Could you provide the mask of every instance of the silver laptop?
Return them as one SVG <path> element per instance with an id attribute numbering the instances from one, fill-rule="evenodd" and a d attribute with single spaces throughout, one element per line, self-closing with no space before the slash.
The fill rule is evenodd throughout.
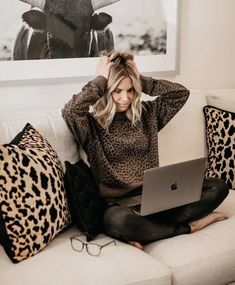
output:
<path id="1" fill-rule="evenodd" d="M 148 169 L 144 172 L 142 195 L 138 195 L 133 197 L 124 198 L 117 201 L 118 204 L 129 207 L 142 216 L 148 215 L 194 202 L 199 200 L 201 196 L 202 186 L 206 162 L 206 158 L 200 158 L 165 166 Z"/>

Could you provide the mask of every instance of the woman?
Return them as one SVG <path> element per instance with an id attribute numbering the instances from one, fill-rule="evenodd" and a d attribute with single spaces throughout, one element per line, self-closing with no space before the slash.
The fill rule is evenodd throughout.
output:
<path id="1" fill-rule="evenodd" d="M 194 203 L 145 217 L 138 216 L 128 208 L 119 206 L 115 202 L 115 198 L 141 191 L 144 170 L 159 165 L 158 154 L 158 132 L 169 122 L 185 103 L 189 95 L 189 91 L 181 85 L 164 80 L 159 80 L 140 75 L 131 54 L 125 53 L 119 53 L 114 51 L 109 54 L 100 57 L 96 72 L 96 78 L 83 87 L 81 93 L 73 96 L 62 111 L 63 116 L 71 132 L 87 154 L 88 159 L 102 196 L 106 197 L 110 205 L 104 215 L 104 224 L 106 233 L 115 238 L 124 240 L 141 249 L 144 244 L 157 240 L 181 234 L 194 232 L 216 221 L 227 218 L 223 213 L 213 211 L 224 199 L 228 193 L 228 189 L 225 183 L 220 179 L 204 179 L 201 200 Z M 141 91 L 151 96 L 158 96 L 154 100 L 146 102 L 140 102 Z"/>

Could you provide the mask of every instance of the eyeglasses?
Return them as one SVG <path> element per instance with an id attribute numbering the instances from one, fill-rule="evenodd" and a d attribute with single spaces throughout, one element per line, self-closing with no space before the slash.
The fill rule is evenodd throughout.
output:
<path id="1" fill-rule="evenodd" d="M 87 238 L 85 235 L 77 234 L 71 237 L 70 236 L 71 245 L 72 249 L 79 252 L 82 252 L 84 248 L 85 247 L 88 254 L 92 256 L 99 256 L 101 252 L 102 249 L 107 246 L 113 244 L 113 245 L 117 245 L 116 242 L 116 240 L 112 240 L 102 245 L 93 242 L 89 242 L 82 240 Z"/>

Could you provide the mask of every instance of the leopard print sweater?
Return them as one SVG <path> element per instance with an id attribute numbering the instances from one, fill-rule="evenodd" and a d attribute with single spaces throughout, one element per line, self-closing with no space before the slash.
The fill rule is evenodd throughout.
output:
<path id="1" fill-rule="evenodd" d="M 150 77 L 141 76 L 142 91 L 151 96 L 157 96 L 154 100 L 142 102 L 143 108 L 141 120 L 133 127 L 130 121 L 126 118 L 125 113 L 116 113 L 108 131 L 102 128 L 93 116 L 90 107 L 98 100 L 102 97 L 105 92 L 107 84 L 107 80 L 103 76 L 99 76 L 83 87 L 81 92 L 73 96 L 71 100 L 67 103 L 62 111 L 62 115 L 68 126 L 78 143 L 82 146 L 86 153 L 94 175 L 98 184 L 106 185 L 113 188 L 124 188 L 134 184 L 142 182 L 144 169 L 155 167 L 159 165 L 158 150 L 158 133 L 184 105 L 189 95 L 189 91 L 184 87 L 177 83 L 173 83 L 166 80 L 157 80 Z"/>

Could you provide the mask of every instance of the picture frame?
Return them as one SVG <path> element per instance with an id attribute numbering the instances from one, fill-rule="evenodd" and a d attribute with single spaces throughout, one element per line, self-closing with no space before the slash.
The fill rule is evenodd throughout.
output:
<path id="1" fill-rule="evenodd" d="M 75 79 L 82 80 L 85 78 L 91 78 L 95 73 L 95 69 L 98 59 L 97 57 L 90 57 L 88 58 L 78 58 L 56 59 L 24 60 L 20 60 L 0 61 L 0 67 L 1 71 L 0 76 L 0 82 L 28 80 L 41 80 L 48 79 L 52 80 L 55 79 L 59 80 L 64 79 Z M 180 11 L 180 0 L 158 0 L 164 2 L 166 13 L 167 30 L 166 49 L 166 54 L 146 55 L 135 56 L 135 61 L 141 73 L 148 75 L 155 76 L 164 75 L 169 76 L 178 74 L 179 70 L 179 45 L 180 29 L 179 25 Z"/>

